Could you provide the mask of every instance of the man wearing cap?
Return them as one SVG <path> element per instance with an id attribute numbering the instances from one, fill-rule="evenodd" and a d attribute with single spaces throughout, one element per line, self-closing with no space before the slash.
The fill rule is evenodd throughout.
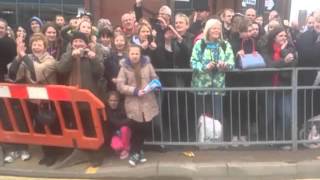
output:
<path id="1" fill-rule="evenodd" d="M 97 57 L 95 52 L 89 49 L 89 40 L 84 33 L 79 32 L 75 32 L 72 37 L 70 42 L 72 48 L 62 55 L 61 59 L 57 65 L 57 69 L 59 73 L 65 74 L 69 75 L 68 81 L 68 85 L 72 85 L 81 88 L 90 90 L 93 94 L 97 95 L 97 81 L 103 74 L 103 66 Z"/>
<path id="2" fill-rule="evenodd" d="M 85 34 L 80 32 L 76 31 L 73 35 L 70 42 L 72 48 L 62 55 L 60 60 L 57 64 L 57 72 L 64 75 L 68 75 L 67 85 L 75 86 L 82 89 L 86 89 L 90 91 L 99 98 L 98 89 L 98 80 L 102 77 L 104 69 L 101 61 L 97 58 L 96 53 L 88 48 L 89 40 Z M 84 135 L 91 137 L 96 136 L 93 123 L 90 120 L 90 109 L 83 104 L 79 104 L 78 108 L 79 108 L 84 129 Z M 100 157 L 100 153 L 88 151 L 84 151 L 87 152 L 92 166 L 96 166 L 101 164 L 103 159 Z"/>

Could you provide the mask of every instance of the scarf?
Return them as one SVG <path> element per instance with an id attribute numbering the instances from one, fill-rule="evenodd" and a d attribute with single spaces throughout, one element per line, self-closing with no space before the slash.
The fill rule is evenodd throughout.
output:
<path id="1" fill-rule="evenodd" d="M 273 46 L 273 50 L 272 61 L 276 62 L 281 60 L 281 46 L 277 45 L 279 44 L 274 43 Z M 279 72 L 277 72 L 273 75 L 272 80 L 272 85 L 275 86 L 279 86 L 280 82 L 280 77 Z"/>
<path id="2" fill-rule="evenodd" d="M 216 42 L 208 42 L 207 46 L 205 47 L 208 49 L 210 49 L 210 55 L 211 61 L 215 61 L 219 60 L 219 50 L 220 44 Z"/>

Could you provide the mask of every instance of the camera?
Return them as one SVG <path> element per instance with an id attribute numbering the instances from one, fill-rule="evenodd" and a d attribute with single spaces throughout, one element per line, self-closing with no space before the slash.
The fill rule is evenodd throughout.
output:
<path id="1" fill-rule="evenodd" d="M 88 55 L 89 50 L 87 49 L 82 49 L 80 52 L 80 57 L 87 57 Z"/>
<path id="2" fill-rule="evenodd" d="M 147 40 L 150 45 L 154 40 L 154 39 L 153 35 L 148 35 Z"/>

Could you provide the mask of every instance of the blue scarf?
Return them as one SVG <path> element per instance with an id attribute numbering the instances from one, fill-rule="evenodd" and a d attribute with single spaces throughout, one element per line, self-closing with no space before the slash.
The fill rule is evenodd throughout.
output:
<path id="1" fill-rule="evenodd" d="M 206 48 L 209 49 L 210 49 L 211 59 L 214 60 L 219 60 L 219 52 L 220 44 L 216 42 L 208 42 Z"/>

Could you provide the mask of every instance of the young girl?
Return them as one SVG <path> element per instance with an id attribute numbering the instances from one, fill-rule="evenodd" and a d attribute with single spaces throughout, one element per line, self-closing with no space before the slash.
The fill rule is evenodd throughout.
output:
<path id="1" fill-rule="evenodd" d="M 155 94 L 151 92 L 147 93 L 143 90 L 146 85 L 152 80 L 158 78 L 153 67 L 150 62 L 150 58 L 141 55 L 141 50 L 139 46 L 135 45 L 130 45 L 128 51 L 128 57 L 120 61 L 121 68 L 117 78 L 117 87 L 120 92 L 125 95 L 125 109 L 127 116 L 130 120 L 132 133 L 131 144 L 131 155 L 129 160 L 129 164 L 133 166 L 140 162 L 146 162 L 143 153 L 142 148 L 146 134 L 147 122 L 150 122 L 159 112 L 158 105 L 156 101 Z"/>
<path id="2" fill-rule="evenodd" d="M 104 59 L 104 63 L 105 69 L 104 76 L 107 80 L 107 89 L 110 90 L 116 90 L 116 85 L 113 81 L 113 79 L 117 77 L 118 73 L 119 73 L 120 67 L 119 63 L 121 59 L 122 59 L 126 56 L 126 52 L 128 48 L 128 42 L 124 34 L 116 34 L 113 40 L 112 45 L 112 50 L 110 55 L 108 58 Z"/>
<path id="3" fill-rule="evenodd" d="M 46 37 L 48 41 L 48 46 L 47 50 L 49 54 L 55 58 L 57 60 L 59 60 L 62 54 L 63 46 L 62 41 L 60 37 L 59 30 L 56 24 L 51 23 L 47 23 L 43 26 L 42 31 L 42 32 Z"/>
<path id="4" fill-rule="evenodd" d="M 112 135 L 111 146 L 115 151 L 120 153 L 120 159 L 125 159 L 129 156 L 130 144 L 131 135 L 131 131 L 129 127 L 129 121 L 126 116 L 122 103 L 120 103 L 120 94 L 116 91 L 110 91 L 107 96 L 107 111 L 108 119 L 110 123 L 110 128 L 112 132 Z"/>

